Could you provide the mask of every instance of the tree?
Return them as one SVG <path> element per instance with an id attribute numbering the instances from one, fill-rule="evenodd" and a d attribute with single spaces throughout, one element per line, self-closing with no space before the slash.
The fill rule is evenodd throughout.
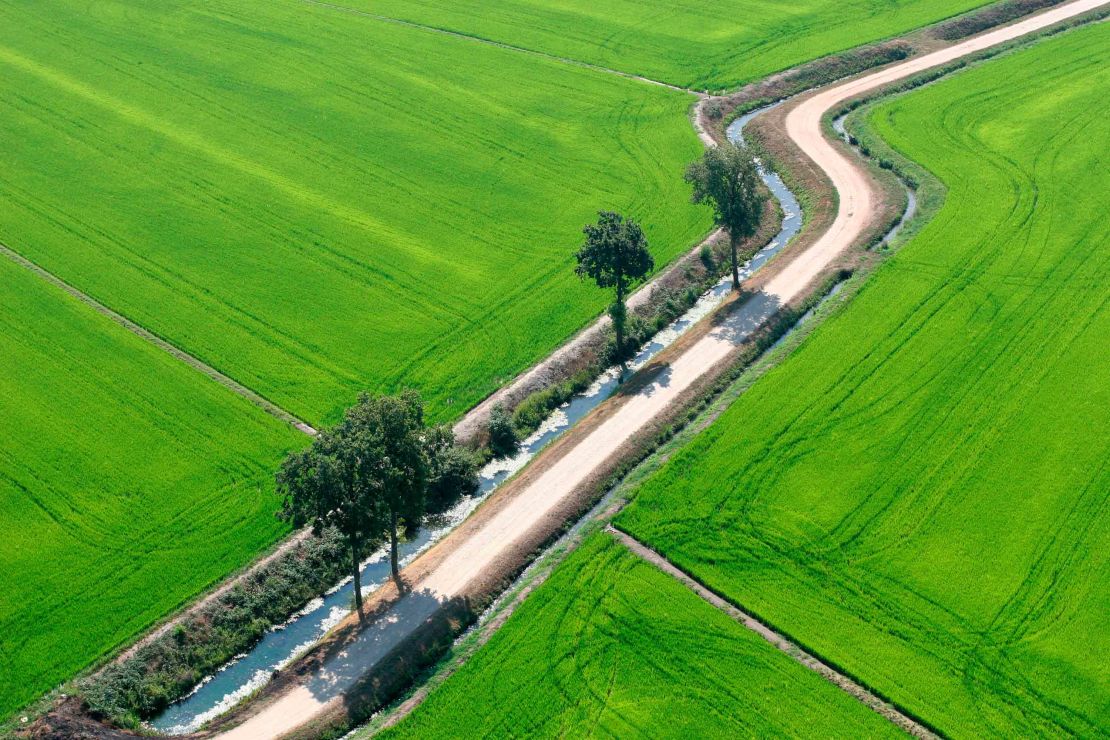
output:
<path id="1" fill-rule="evenodd" d="M 610 310 L 616 337 L 616 354 L 623 370 L 625 366 L 626 352 L 624 333 L 627 312 L 625 301 L 628 289 L 648 275 L 654 267 L 654 261 L 647 248 L 647 241 L 638 223 L 630 219 L 626 220 L 621 214 L 609 211 L 600 211 L 598 222 L 584 226 L 585 242 L 576 255 L 577 261 L 576 273 L 582 278 L 590 277 L 601 288 L 615 288 L 615 300 Z"/>
<path id="2" fill-rule="evenodd" d="M 713 207 L 715 223 L 727 231 L 730 240 L 733 289 L 739 291 L 738 245 L 755 234 L 764 206 L 764 197 L 759 188 L 759 177 L 753 157 L 746 147 L 730 142 L 720 146 L 708 149 L 700 160 L 690 164 L 685 175 L 685 180 L 693 186 L 693 203 L 708 203 Z"/>
<path id="3" fill-rule="evenodd" d="M 357 609 L 362 620 L 360 561 L 365 545 L 386 535 L 389 539 L 391 572 L 399 590 L 403 590 L 398 561 L 399 528 L 403 525 L 410 533 L 419 527 L 423 515 L 430 470 L 438 463 L 435 459 L 443 446 L 440 436 L 429 434 L 423 423 L 423 404 L 415 391 L 405 391 L 398 397 L 361 395 L 357 404 L 346 412 L 342 421 L 333 428 L 319 432 L 308 449 L 289 454 L 276 476 L 279 493 L 283 493 L 283 506 L 278 516 L 298 527 L 310 524 L 317 535 L 334 526 L 346 539 L 350 554 Z"/>
<path id="4" fill-rule="evenodd" d="M 519 440 L 516 433 L 511 416 L 502 404 L 496 404 L 491 411 L 488 424 L 489 438 L 489 446 L 494 458 L 508 457 L 516 454 L 519 448 Z"/>
<path id="5" fill-rule="evenodd" d="M 426 508 L 429 513 L 441 513 L 461 497 L 474 495 L 479 490 L 478 464 L 474 454 L 469 450 L 456 445 L 453 431 L 449 425 L 441 425 L 429 429 L 425 441 L 429 456 L 429 472 L 426 499 Z"/>

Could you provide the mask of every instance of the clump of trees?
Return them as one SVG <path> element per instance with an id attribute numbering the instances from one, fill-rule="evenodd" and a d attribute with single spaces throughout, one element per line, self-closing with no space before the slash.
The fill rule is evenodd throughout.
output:
<path id="1" fill-rule="evenodd" d="M 733 289 L 739 291 L 738 256 L 738 245 L 755 234 L 765 205 L 765 196 L 760 189 L 760 182 L 753 156 L 745 146 L 730 142 L 707 150 L 702 158 L 690 164 L 684 177 L 693 189 L 693 203 L 707 203 L 713 208 L 715 225 L 725 229 L 729 235 Z"/>
<path id="2" fill-rule="evenodd" d="M 389 539 L 391 574 L 399 590 L 404 591 L 398 560 L 398 545 L 402 530 L 410 534 L 418 529 L 430 504 L 439 506 L 477 489 L 477 470 L 473 456 L 455 446 L 450 427 L 426 427 L 420 394 L 409 389 L 396 396 L 362 394 L 338 424 L 317 434 L 309 448 L 289 454 L 275 477 L 284 502 L 278 516 L 298 527 L 309 525 L 318 537 L 331 527 L 341 533 L 348 553 L 358 615 L 363 620 L 360 562 L 368 543 Z"/>
<path id="3" fill-rule="evenodd" d="M 577 263 L 576 272 L 582 279 L 591 278 L 599 288 L 614 288 L 615 299 L 609 311 L 615 330 L 615 353 L 623 371 L 629 352 L 625 339 L 627 315 L 626 299 L 629 289 L 644 279 L 654 269 L 654 261 L 648 249 L 647 240 L 638 222 L 611 211 L 600 211 L 598 222 L 584 226 L 585 242 L 576 255 Z"/>

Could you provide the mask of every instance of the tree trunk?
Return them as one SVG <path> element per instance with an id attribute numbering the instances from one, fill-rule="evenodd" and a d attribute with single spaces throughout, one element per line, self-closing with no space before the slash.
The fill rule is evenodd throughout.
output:
<path id="1" fill-rule="evenodd" d="M 624 334 L 626 311 L 624 304 L 625 298 L 625 287 L 623 283 L 623 279 L 618 278 L 616 287 L 617 291 L 617 305 L 618 309 L 614 314 L 614 325 L 616 341 L 616 348 L 620 370 L 620 375 L 617 382 L 623 382 L 623 375 L 627 368 L 625 359 L 624 346 Z"/>
<path id="2" fill-rule="evenodd" d="M 740 283 L 738 271 L 738 239 L 730 235 L 731 259 L 732 272 L 733 290 L 738 292 L 740 289 Z"/>
<path id="3" fill-rule="evenodd" d="M 400 593 L 404 592 L 404 584 L 400 576 L 398 558 L 398 521 L 396 513 L 391 513 L 390 538 L 390 560 L 392 577 Z"/>
<path id="4" fill-rule="evenodd" d="M 360 623 L 364 622 L 365 618 L 363 611 L 363 603 L 361 591 L 360 554 L 360 543 L 358 538 L 352 537 L 350 540 L 352 560 L 352 572 L 356 609 Z"/>

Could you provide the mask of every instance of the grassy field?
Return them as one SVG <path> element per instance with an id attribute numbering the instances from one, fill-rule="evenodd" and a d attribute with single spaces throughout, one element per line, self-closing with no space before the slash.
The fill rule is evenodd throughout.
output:
<path id="1" fill-rule="evenodd" d="M 0 139 L 19 144 L 6 147 L 0 172 L 0 240 L 109 305 L 281 405 L 313 422 L 334 419 L 360 389 L 422 388 L 435 418 L 456 416 L 570 335 L 605 307 L 606 295 L 577 279 L 571 267 L 583 224 L 607 207 L 642 218 L 659 266 L 693 245 L 709 228 L 708 212 L 691 205 L 681 170 L 702 151 L 686 115 L 694 96 L 583 68 L 299 2 L 236 1 L 182 2 L 19 0 L 0 5 Z"/>
<path id="2" fill-rule="evenodd" d="M 507 0 L 497 3 L 475 0 L 444 3 L 433 0 L 335 0 L 339 4 L 369 12 L 468 34 L 701 90 L 724 90 L 819 57 L 915 29 L 985 4 L 989 0 L 799 0 L 791 3 L 730 0 L 724 2 L 604 0 Z"/>
<path id="3" fill-rule="evenodd" d="M 934 172 L 949 187 L 947 201 L 933 221 L 874 275 L 855 299 L 735 403 L 720 420 L 645 484 L 618 523 L 686 569 L 951 736 L 1106 735 L 1110 730 L 1110 515 L 1110 268 L 1106 142 L 1110 140 L 1110 25 L 1100 24 L 1053 39 L 879 106 L 870 123 L 897 149 Z"/>
<path id="4" fill-rule="evenodd" d="M 385 737 L 456 737 L 461 726 L 472 736 L 615 737 L 897 736 L 893 725 L 715 609 L 678 582 L 632 554 L 605 533 L 593 534 L 518 610 L 478 653 Z"/>
<path id="5" fill-rule="evenodd" d="M 119 645 L 196 592 L 246 562 L 286 530 L 272 515 L 278 504 L 272 489 L 272 470 L 285 450 L 302 443 L 303 436 L 176 360 L 95 313 L 31 273 L 0 256 L 0 356 L 5 360 L 0 386 L 0 591 L 0 719 L 65 679 L 109 649 Z"/>

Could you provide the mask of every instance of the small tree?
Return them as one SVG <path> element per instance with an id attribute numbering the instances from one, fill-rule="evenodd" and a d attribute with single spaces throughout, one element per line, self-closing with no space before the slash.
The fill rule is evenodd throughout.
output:
<path id="1" fill-rule="evenodd" d="M 601 288 L 615 288 L 615 300 L 610 310 L 616 337 L 616 354 L 623 370 L 625 366 L 626 352 L 624 333 L 627 316 L 625 301 L 628 290 L 650 273 L 654 266 L 654 261 L 647 248 L 647 241 L 638 223 L 615 212 L 601 211 L 597 223 L 586 225 L 583 230 L 586 238 L 584 244 L 576 254 L 577 262 L 576 273 L 582 278 L 590 277 Z"/>
<path id="2" fill-rule="evenodd" d="M 399 528 L 403 525 L 411 532 L 419 526 L 423 513 L 429 473 L 435 448 L 428 444 L 421 399 L 415 391 L 407 391 L 396 397 L 362 395 L 337 426 L 319 433 L 308 449 L 289 454 L 276 476 L 278 489 L 284 496 L 279 517 L 297 526 L 311 525 L 316 536 L 333 526 L 344 535 L 349 549 L 357 610 L 362 620 L 360 560 L 365 544 L 384 536 L 389 537 L 391 573 L 399 589 L 403 590 L 398 561 Z"/>
<path id="3" fill-rule="evenodd" d="M 708 149 L 700 160 L 690 164 L 685 175 L 685 180 L 693 186 L 693 203 L 708 203 L 713 207 L 715 223 L 728 232 L 730 242 L 733 289 L 739 291 L 738 245 L 755 234 L 764 206 L 764 198 L 759 189 L 758 173 L 752 156 L 746 147 L 730 142 L 720 146 Z"/>
<path id="4" fill-rule="evenodd" d="M 508 457 L 515 454 L 519 448 L 519 440 L 516 433 L 511 416 L 502 404 L 496 404 L 490 412 L 488 427 L 490 451 L 495 458 Z"/>

